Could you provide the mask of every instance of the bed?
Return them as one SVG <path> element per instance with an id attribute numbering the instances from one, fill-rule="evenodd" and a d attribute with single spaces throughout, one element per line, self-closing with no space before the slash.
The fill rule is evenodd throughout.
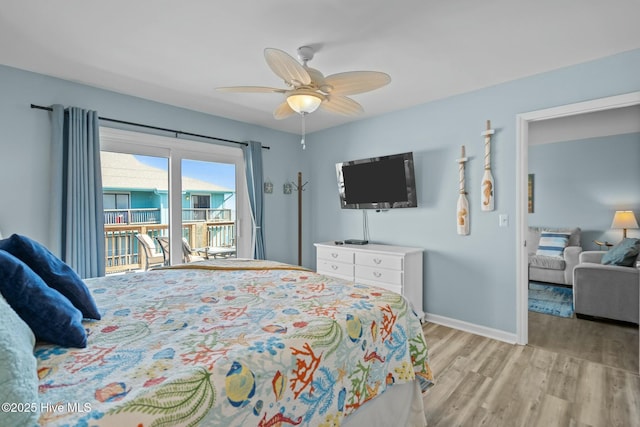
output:
<path id="1" fill-rule="evenodd" d="M 206 261 L 138 273 L 115 275 L 85 281 L 100 311 L 101 320 L 82 321 L 88 335 L 86 348 L 71 348 L 39 343 L 35 346 L 41 426 L 91 425 L 104 426 L 200 425 L 217 426 L 329 426 L 388 425 L 426 426 L 421 396 L 432 382 L 426 345 L 419 320 L 403 296 L 375 287 L 350 283 L 290 265 L 269 261 L 229 259 Z"/>

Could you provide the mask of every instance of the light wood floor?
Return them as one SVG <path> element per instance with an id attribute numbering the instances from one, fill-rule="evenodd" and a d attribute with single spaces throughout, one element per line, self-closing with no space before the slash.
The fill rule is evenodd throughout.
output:
<path id="1" fill-rule="evenodd" d="M 581 358 L 597 363 L 638 373 L 638 327 L 634 326 L 575 318 L 564 318 L 532 312 L 529 312 L 529 333 L 528 340 L 530 345 Z"/>
<path id="2" fill-rule="evenodd" d="M 532 346 L 513 345 L 427 322 L 423 328 L 429 349 L 430 363 L 437 382 L 426 394 L 424 402 L 429 427 L 480 426 L 499 427 L 534 426 L 607 427 L 611 426 L 640 427 L 640 378 L 637 374 L 555 351 Z"/>

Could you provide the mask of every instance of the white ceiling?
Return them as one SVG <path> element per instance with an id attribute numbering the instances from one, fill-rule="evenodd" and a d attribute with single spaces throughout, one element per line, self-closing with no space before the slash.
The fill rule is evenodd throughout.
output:
<path id="1" fill-rule="evenodd" d="M 307 117 L 307 132 L 311 132 L 484 87 L 640 47 L 640 0 L 541 0 L 535 1 L 493 0 L 246 0 L 228 1 L 114 0 L 108 1 L 66 0 L 0 0 L 0 64 L 19 68 L 250 123 L 299 134 L 301 122 L 296 116 L 277 122 L 271 112 L 281 101 L 282 94 L 221 93 L 214 90 L 221 86 L 249 85 L 285 87 L 264 62 L 264 47 L 280 48 L 295 57 L 298 46 L 311 45 L 318 51 L 309 65 L 327 75 L 343 71 L 374 70 L 391 74 L 391 84 L 373 92 L 352 96 L 363 105 L 366 113 L 354 119 L 319 111 Z"/>

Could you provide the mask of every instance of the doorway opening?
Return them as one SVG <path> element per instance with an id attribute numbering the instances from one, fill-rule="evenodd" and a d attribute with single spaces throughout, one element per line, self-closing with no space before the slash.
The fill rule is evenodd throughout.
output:
<path id="1" fill-rule="evenodd" d="M 529 205 L 528 194 L 529 179 L 528 174 L 530 127 L 532 123 L 567 117 L 578 117 L 587 113 L 604 112 L 640 105 L 640 92 L 626 94 L 572 104 L 520 114 L 516 117 L 517 147 L 516 201 L 517 199 L 516 216 L 517 259 L 517 342 L 524 345 L 529 342 L 528 283 L 528 255 L 526 238 L 527 234 Z"/>

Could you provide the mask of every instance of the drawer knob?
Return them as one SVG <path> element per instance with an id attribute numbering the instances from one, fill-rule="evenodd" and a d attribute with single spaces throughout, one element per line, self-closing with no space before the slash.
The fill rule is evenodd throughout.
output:
<path id="1" fill-rule="evenodd" d="M 339 267 L 337 265 L 333 265 L 332 263 L 331 267 L 333 270 L 337 270 Z"/>
<path id="2" fill-rule="evenodd" d="M 336 258 L 340 255 L 337 253 L 331 253 L 331 256 L 334 258 Z"/>
<path id="3" fill-rule="evenodd" d="M 373 274 L 376 278 L 380 278 L 382 275 L 382 273 L 375 271 L 374 270 Z"/>
<path id="4" fill-rule="evenodd" d="M 380 264 L 382 261 L 382 259 L 376 258 L 373 259 L 373 260 L 375 264 Z"/>

